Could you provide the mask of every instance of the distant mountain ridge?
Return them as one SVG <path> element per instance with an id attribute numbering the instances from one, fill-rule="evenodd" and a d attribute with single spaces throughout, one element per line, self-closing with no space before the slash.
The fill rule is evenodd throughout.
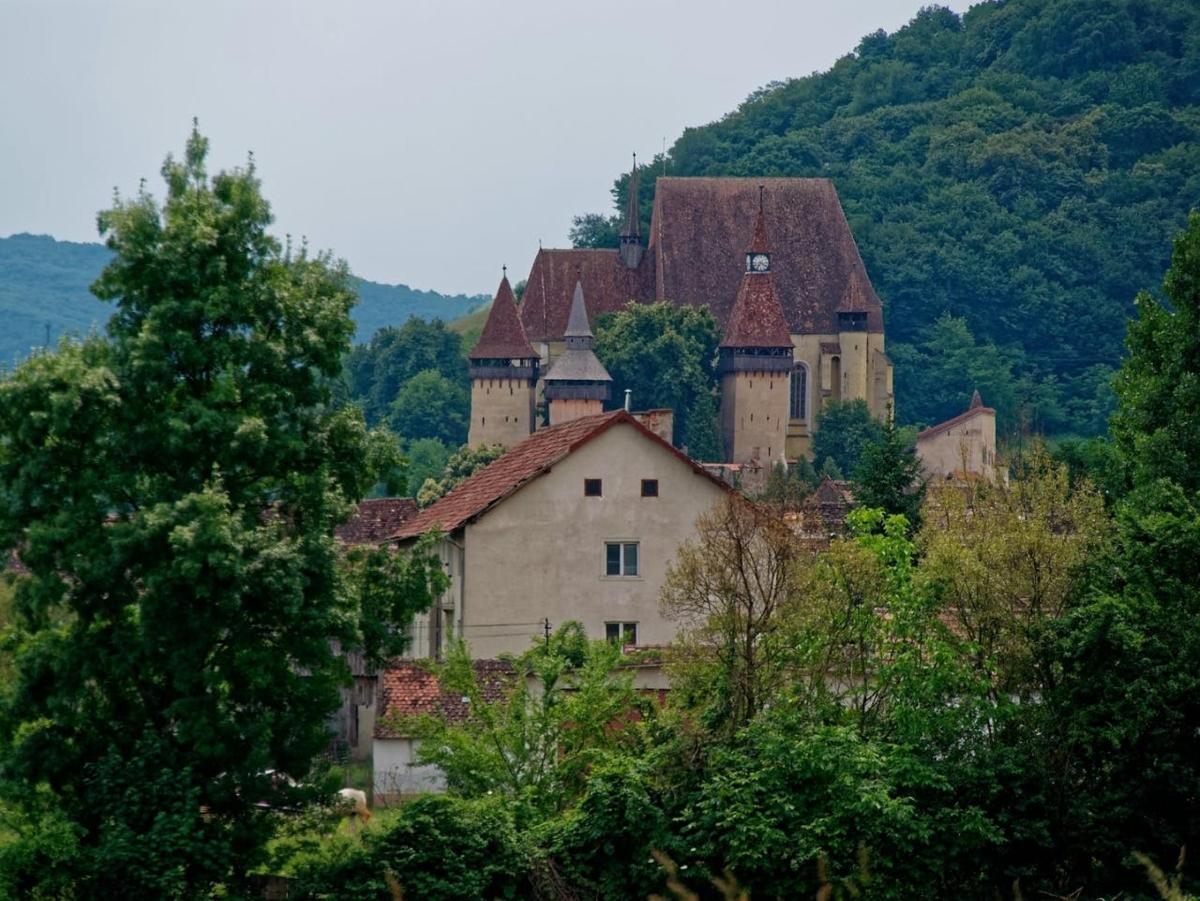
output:
<path id="1" fill-rule="evenodd" d="M 111 257 L 111 252 L 102 244 L 60 241 L 50 236 L 21 233 L 0 239 L 0 368 L 8 368 L 47 341 L 47 329 L 52 343 L 64 334 L 84 335 L 93 328 L 100 331 L 113 312 L 113 307 L 90 294 L 90 286 Z M 485 295 L 449 295 L 414 289 L 402 284 L 390 285 L 354 278 L 360 301 L 350 313 L 357 326 L 355 342 L 365 341 L 380 327 L 401 324 L 412 316 L 449 321 L 463 317 L 491 299 Z"/>

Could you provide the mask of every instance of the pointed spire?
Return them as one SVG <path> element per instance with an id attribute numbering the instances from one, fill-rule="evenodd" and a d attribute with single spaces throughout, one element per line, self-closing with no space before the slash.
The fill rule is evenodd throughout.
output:
<path id="1" fill-rule="evenodd" d="M 770 252 L 770 247 L 767 238 L 765 226 L 764 205 L 764 185 L 759 185 L 759 206 L 753 238 L 747 253 L 753 254 Z"/>
<path id="2" fill-rule="evenodd" d="M 633 153 L 633 163 L 629 182 L 625 222 L 622 237 L 640 238 L 639 177 L 636 159 L 636 153 Z"/>
<path id="3" fill-rule="evenodd" d="M 478 342 L 468 355 L 470 359 L 530 359 L 538 356 L 532 347 L 521 324 L 514 295 L 506 275 L 506 267 L 502 267 L 504 273 Z"/>
<path id="4" fill-rule="evenodd" d="M 591 330 L 585 303 L 581 280 L 577 280 L 566 329 L 564 333 L 564 338 L 593 338 L 594 336 Z"/>
<path id="5" fill-rule="evenodd" d="M 625 221 L 619 239 L 619 251 L 622 262 L 629 269 L 637 269 L 645 252 L 641 242 L 640 229 L 639 177 L 635 153 L 633 157 L 633 164 L 628 185 Z"/>
<path id="6" fill-rule="evenodd" d="M 969 409 L 981 408 L 983 404 L 980 393 L 977 388 L 973 393 Z"/>

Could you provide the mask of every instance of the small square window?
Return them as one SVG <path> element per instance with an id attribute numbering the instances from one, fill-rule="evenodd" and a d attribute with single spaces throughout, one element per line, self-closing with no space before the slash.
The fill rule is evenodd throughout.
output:
<path id="1" fill-rule="evenodd" d="M 639 573 L 639 545 L 635 542 L 610 542 L 605 544 L 605 575 L 612 577 L 624 576 L 629 577 L 636 577 Z"/>
<path id="2" fill-rule="evenodd" d="M 605 624 L 605 637 L 607 641 L 612 642 L 619 641 L 621 636 L 621 623 L 611 622 Z"/>
<path id="3" fill-rule="evenodd" d="M 589 478 L 584 480 L 584 495 L 588 497 L 600 497 L 602 494 L 602 480 L 597 478 Z"/>
<path id="4" fill-rule="evenodd" d="M 658 497 L 659 493 L 658 479 L 643 479 L 641 482 L 641 497 Z"/>

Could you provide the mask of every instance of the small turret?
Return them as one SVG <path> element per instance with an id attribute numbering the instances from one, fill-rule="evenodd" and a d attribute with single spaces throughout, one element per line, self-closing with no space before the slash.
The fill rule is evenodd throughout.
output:
<path id="1" fill-rule="evenodd" d="M 544 393 L 549 405 L 549 423 L 554 425 L 603 412 L 604 403 L 610 399 L 612 378 L 592 351 L 594 338 L 588 319 L 581 281 L 577 281 L 564 338 L 566 346 L 564 351 L 553 363 L 544 378 Z"/>
<path id="2" fill-rule="evenodd" d="M 528 437 L 534 429 L 536 390 L 539 372 L 539 357 L 528 340 L 521 324 L 515 299 L 505 271 L 479 340 L 468 356 L 471 384 L 471 419 L 468 440 L 469 445 L 496 444 L 511 447 Z"/>
<path id="3" fill-rule="evenodd" d="M 620 237 L 619 255 L 624 265 L 630 269 L 637 269 L 645 252 L 641 242 L 640 231 L 639 179 L 635 153 L 633 155 L 633 165 L 629 182 L 625 221 Z"/>
<path id="4" fill-rule="evenodd" d="M 760 204 L 753 237 L 746 254 L 746 268 L 719 348 L 718 369 L 722 379 L 722 428 L 727 460 L 740 463 L 755 460 L 769 462 L 784 459 L 788 420 L 790 375 L 793 363 L 793 345 L 783 308 L 775 292 L 771 270 L 770 250 L 766 234 L 762 189 L 760 187 Z"/>

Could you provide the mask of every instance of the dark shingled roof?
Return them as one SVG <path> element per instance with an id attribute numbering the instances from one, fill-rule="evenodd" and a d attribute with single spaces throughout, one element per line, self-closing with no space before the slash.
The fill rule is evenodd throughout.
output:
<path id="1" fill-rule="evenodd" d="M 560 381 L 573 382 L 612 382 L 611 377 L 592 349 L 594 336 L 589 324 L 581 281 L 577 282 L 564 336 L 566 344 L 565 350 L 552 364 L 544 379 L 547 384 Z"/>
<path id="2" fill-rule="evenodd" d="M 759 205 L 759 186 L 764 186 L 771 208 L 772 273 L 790 334 L 837 334 L 837 311 L 866 311 L 869 332 L 883 332 L 882 306 L 871 285 L 832 182 L 826 179 L 786 178 L 692 178 L 662 177 L 657 180 L 648 249 L 637 269 L 624 267 L 616 250 L 540 250 L 532 265 L 521 309 L 521 320 L 531 341 L 558 341 L 564 333 L 576 278 L 582 279 L 591 317 L 620 309 L 630 299 L 647 302 L 659 299 L 696 306 L 708 304 L 723 331 L 727 325 L 736 300 L 744 263 L 745 239 L 753 230 Z"/>
<path id="3" fill-rule="evenodd" d="M 408 520 L 418 513 L 416 502 L 410 498 L 376 498 L 362 501 L 353 515 L 334 530 L 335 537 L 344 544 L 353 545 L 376 544 L 389 538 Z"/>
<path id="4" fill-rule="evenodd" d="M 650 301 L 654 296 L 654 271 L 649 259 L 643 259 L 638 269 L 628 269 L 622 262 L 617 250 L 557 250 L 543 249 L 538 252 L 529 274 L 520 309 L 521 322 L 529 339 L 535 341 L 559 341 L 565 332 L 576 283 L 582 282 L 590 321 L 594 322 L 598 315 L 619 310 L 631 300 Z"/>
<path id="5" fill-rule="evenodd" d="M 503 276 L 478 342 L 468 355 L 470 359 L 528 359 L 538 356 L 532 347 L 521 324 L 515 299 L 507 278 Z"/>
<path id="6" fill-rule="evenodd" d="M 445 690 L 426 663 L 407 661 L 393 661 L 379 676 L 381 696 L 374 734 L 375 738 L 408 738 L 411 733 L 400 720 L 407 717 L 436 716 L 452 723 L 461 723 L 468 719 L 471 711 L 468 701 L 460 693 Z M 516 671 L 511 663 L 503 660 L 483 659 L 471 662 L 485 702 L 501 700 L 516 680 Z"/>
<path id="7" fill-rule="evenodd" d="M 650 440 L 661 445 L 701 475 L 728 491 L 728 486 L 705 471 L 702 467 L 641 424 L 629 412 L 619 411 L 584 417 L 538 431 L 478 472 L 402 526 L 392 537 L 399 541 L 411 539 L 431 529 L 452 532 L 483 513 L 527 484 L 550 470 L 552 466 L 580 447 L 617 424 L 627 423 Z"/>

